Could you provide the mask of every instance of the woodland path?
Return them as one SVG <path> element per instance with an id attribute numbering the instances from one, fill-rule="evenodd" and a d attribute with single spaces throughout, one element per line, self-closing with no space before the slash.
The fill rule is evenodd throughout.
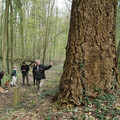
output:
<path id="1" fill-rule="evenodd" d="M 17 105 L 19 106 L 15 108 L 21 110 L 22 109 L 23 114 L 27 113 L 31 111 L 36 111 L 42 107 L 41 111 L 42 110 L 43 112 L 43 107 L 44 105 L 44 109 L 48 109 L 50 104 L 52 103 L 52 99 L 54 95 L 58 90 L 59 81 L 61 76 L 62 70 L 63 65 L 54 65 L 51 69 L 46 71 L 45 89 L 44 89 L 42 94 L 41 97 L 38 97 L 36 93 L 37 93 L 37 86 L 35 86 L 33 85 L 33 81 L 32 72 L 29 73 L 29 81 L 31 85 L 30 86 L 22 85 L 22 79 L 20 76 L 17 80 L 17 86 L 20 86 L 20 93 L 21 91 L 20 100 L 20 105 Z M 8 112 L 14 109 L 13 107 L 12 109 L 12 105 L 13 91 L 14 87 L 10 87 L 9 90 L 9 92 L 5 93 L 4 94 L 0 93 L 0 119 L 3 115 L 4 117 L 7 111 Z M 13 115 L 11 114 L 11 116 L 15 116 Z M 5 119 L 7 120 L 7 118 Z"/>

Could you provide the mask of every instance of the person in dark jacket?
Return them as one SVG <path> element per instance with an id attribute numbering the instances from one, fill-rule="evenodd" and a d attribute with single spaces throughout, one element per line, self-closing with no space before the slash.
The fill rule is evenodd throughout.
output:
<path id="1" fill-rule="evenodd" d="M 46 79 L 45 74 L 45 70 L 47 70 L 51 68 L 53 64 L 52 61 L 49 66 L 44 66 L 40 64 L 40 60 L 36 60 L 35 73 L 35 77 L 37 81 L 38 89 L 38 95 L 40 95 L 42 91 L 45 79 L 44 81 L 45 77 Z"/>
<path id="2" fill-rule="evenodd" d="M 33 85 L 37 84 L 36 83 L 35 72 L 35 70 L 36 64 L 34 64 L 32 72 L 33 74 Z"/>
<path id="3" fill-rule="evenodd" d="M 26 64 L 25 63 L 24 61 L 21 67 L 22 76 L 23 80 L 23 85 L 25 85 L 25 77 L 27 81 L 27 85 L 29 86 L 29 82 L 28 75 L 29 70 L 30 70 L 28 65 Z"/>
<path id="4" fill-rule="evenodd" d="M 4 71 L 0 71 L 0 88 L 1 86 L 1 79 L 2 79 L 4 75 Z"/>

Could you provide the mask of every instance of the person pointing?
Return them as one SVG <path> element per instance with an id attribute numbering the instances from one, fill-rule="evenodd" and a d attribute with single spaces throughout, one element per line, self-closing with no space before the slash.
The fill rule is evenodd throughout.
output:
<path id="1" fill-rule="evenodd" d="M 38 91 L 38 95 L 41 95 L 44 84 L 46 76 L 45 75 L 45 71 L 51 68 L 53 64 L 51 61 L 50 65 L 46 66 L 44 66 L 40 64 L 40 60 L 39 59 L 34 62 L 36 62 L 35 71 L 35 78 L 37 81 Z"/>

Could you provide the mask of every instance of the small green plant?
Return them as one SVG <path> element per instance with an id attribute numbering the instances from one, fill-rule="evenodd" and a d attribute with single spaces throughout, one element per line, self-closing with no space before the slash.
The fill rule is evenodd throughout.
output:
<path id="1" fill-rule="evenodd" d="M 78 116 L 73 116 L 69 119 L 76 120 L 80 119 L 79 118 Z"/>
<path id="2" fill-rule="evenodd" d="M 87 118 L 85 114 L 83 114 L 82 119 L 86 119 Z"/>
<path id="3" fill-rule="evenodd" d="M 47 120 L 51 120 L 51 118 L 52 117 L 48 116 L 44 118 Z"/>

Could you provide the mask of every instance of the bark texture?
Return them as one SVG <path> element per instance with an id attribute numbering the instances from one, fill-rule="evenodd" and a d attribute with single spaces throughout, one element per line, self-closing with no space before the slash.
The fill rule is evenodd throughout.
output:
<path id="1" fill-rule="evenodd" d="M 67 105 L 80 105 L 82 100 L 84 96 L 93 97 L 93 98 L 97 97 L 97 92 L 95 89 L 96 86 L 98 90 L 99 88 L 106 92 L 109 92 L 118 85 L 118 76 L 116 51 L 115 32 L 116 18 L 117 0 L 73 0 L 72 5 L 71 17 L 69 34 L 67 47 L 66 48 L 66 60 L 65 60 L 63 73 L 61 79 L 59 88 L 60 90 L 57 101 L 61 104 L 66 106 Z"/>
<path id="2" fill-rule="evenodd" d="M 119 62 L 120 50 L 120 40 L 119 40 L 117 52 L 117 57 Z"/>

